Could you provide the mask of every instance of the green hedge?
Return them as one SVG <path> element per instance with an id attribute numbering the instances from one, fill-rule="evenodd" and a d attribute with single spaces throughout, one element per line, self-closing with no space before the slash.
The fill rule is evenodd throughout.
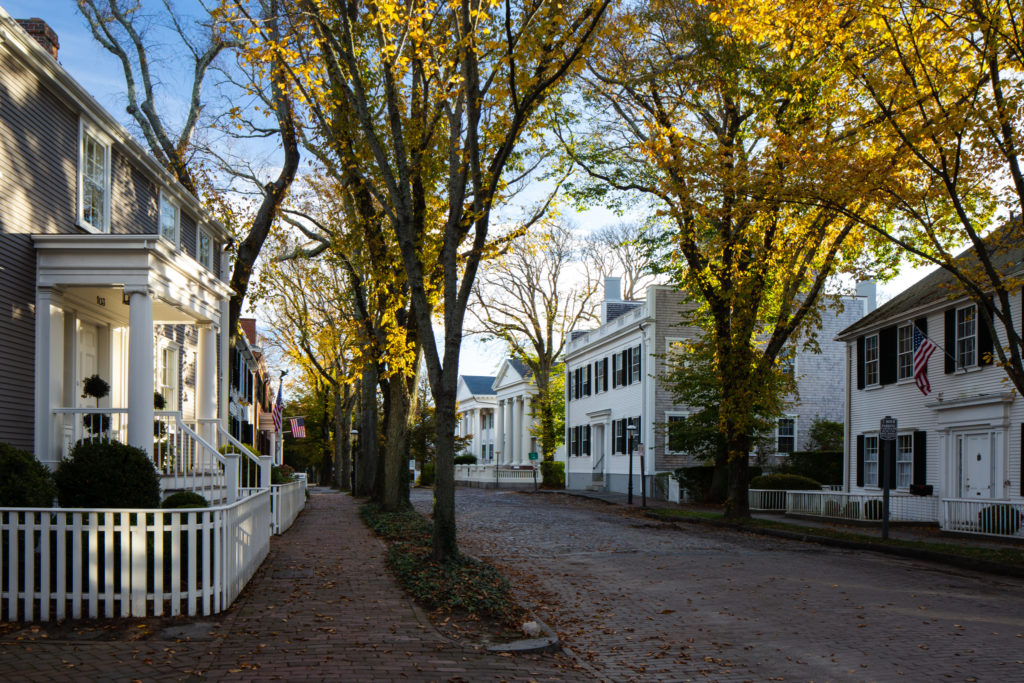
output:
<path id="1" fill-rule="evenodd" d="M 192 491 L 180 491 L 169 496 L 165 499 L 161 505 L 162 508 L 167 509 L 204 508 L 209 507 L 209 502 L 201 495 Z"/>
<path id="2" fill-rule="evenodd" d="M 51 472 L 34 458 L 31 454 L 4 443 L 0 443 L 0 507 L 50 507 L 56 495 L 56 489 Z"/>
<path id="3" fill-rule="evenodd" d="M 434 484 L 435 476 L 435 463 L 425 463 L 422 468 L 418 484 L 421 486 L 431 486 Z"/>
<path id="4" fill-rule="evenodd" d="M 814 480 L 803 476 L 791 474 L 770 474 L 756 477 L 751 480 L 749 486 L 750 489 L 774 490 L 821 490 L 821 484 Z"/>
<path id="5" fill-rule="evenodd" d="M 828 451 L 802 451 L 792 453 L 787 457 L 783 471 L 788 474 L 800 475 L 814 480 L 823 484 L 838 485 L 843 483 L 843 453 Z"/>
<path id="6" fill-rule="evenodd" d="M 545 488 L 560 489 L 564 489 L 565 485 L 565 465 L 563 462 L 543 461 L 540 464 L 542 479 L 542 486 Z"/>
<path id="7" fill-rule="evenodd" d="M 160 504 L 160 489 L 158 475 L 149 456 L 141 449 L 115 441 L 80 441 L 75 445 L 68 460 L 63 461 L 56 470 L 55 478 L 60 506 L 71 508 L 157 508 Z"/>
<path id="8" fill-rule="evenodd" d="M 453 462 L 457 465 L 462 464 L 476 464 L 478 461 L 476 456 L 472 454 L 461 454 L 463 455 L 458 455 L 453 458 Z"/>

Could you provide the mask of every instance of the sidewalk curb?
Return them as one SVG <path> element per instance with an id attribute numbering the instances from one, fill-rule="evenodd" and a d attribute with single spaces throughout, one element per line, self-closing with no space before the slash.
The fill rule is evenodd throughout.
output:
<path id="1" fill-rule="evenodd" d="M 1000 576 L 1024 578 L 1024 567 L 921 549 L 893 546 L 865 541 L 853 541 L 816 535 L 812 533 L 793 532 L 777 529 L 750 527 L 741 524 L 714 519 L 667 517 L 660 515 L 655 511 L 646 511 L 645 516 L 662 522 L 702 524 L 791 540 L 816 543 L 822 545 L 854 550 L 864 550 L 908 558 L 945 564 L 959 568 L 980 571 Z"/>

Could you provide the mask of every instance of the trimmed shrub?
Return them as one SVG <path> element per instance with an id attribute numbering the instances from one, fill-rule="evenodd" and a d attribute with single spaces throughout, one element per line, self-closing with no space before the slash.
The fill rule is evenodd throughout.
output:
<path id="1" fill-rule="evenodd" d="M 162 508 L 167 509 L 200 508 L 210 507 L 208 501 L 201 495 L 195 492 L 189 491 L 181 491 L 168 496 L 161 505 Z"/>
<path id="2" fill-rule="evenodd" d="M 682 490 L 686 491 L 689 497 L 698 502 L 706 502 L 712 499 L 712 484 L 715 469 L 713 465 L 678 468 L 673 473 Z"/>
<path id="3" fill-rule="evenodd" d="M 0 442 L 0 507 L 50 507 L 56 495 L 56 489 L 51 472 L 29 453 Z"/>
<path id="4" fill-rule="evenodd" d="M 565 463 L 552 461 L 541 461 L 540 467 L 542 478 L 542 486 L 545 488 L 558 489 L 564 489 L 565 485 Z"/>
<path id="5" fill-rule="evenodd" d="M 432 463 L 425 463 L 422 468 L 418 484 L 421 486 L 431 486 L 434 484 L 435 476 L 435 464 L 431 462 Z"/>
<path id="6" fill-rule="evenodd" d="M 151 460 L 143 450 L 115 441 L 80 441 L 75 445 L 68 460 L 63 461 L 58 468 L 54 477 L 60 506 L 72 508 L 157 508 L 160 504 L 159 478 Z"/>
<path id="7" fill-rule="evenodd" d="M 999 505 L 993 505 L 983 508 L 979 513 L 978 518 L 980 531 L 986 533 L 1008 535 L 1016 534 L 1020 530 L 1022 522 L 1022 515 L 1019 509 L 1011 505 L 1003 504 Z"/>
<path id="8" fill-rule="evenodd" d="M 843 483 L 843 452 L 819 451 L 792 452 L 786 459 L 783 472 L 790 474 L 800 475 L 814 480 L 822 484 L 835 485 Z"/>
<path id="9" fill-rule="evenodd" d="M 453 458 L 453 462 L 457 465 L 462 464 L 476 464 L 478 461 L 476 456 L 472 454 L 461 454 L 463 455 L 458 455 Z"/>
<path id="10" fill-rule="evenodd" d="M 271 485 L 279 485 L 289 483 L 295 480 L 295 470 L 290 466 L 285 464 L 278 466 L 276 465 L 271 467 Z"/>
<path id="11" fill-rule="evenodd" d="M 789 474 L 769 474 L 759 476 L 754 478 L 750 481 L 749 488 L 753 489 L 776 490 L 821 490 L 821 484 L 814 480 L 804 476 Z"/>

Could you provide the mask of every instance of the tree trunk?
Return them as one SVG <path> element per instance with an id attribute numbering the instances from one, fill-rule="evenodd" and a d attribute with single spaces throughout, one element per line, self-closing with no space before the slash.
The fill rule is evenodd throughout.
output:
<path id="1" fill-rule="evenodd" d="M 351 471 L 351 461 L 350 454 L 352 405 L 351 388 L 348 384 L 344 384 L 340 392 L 337 385 L 334 386 L 334 410 L 333 414 L 334 424 L 334 437 L 332 441 L 334 452 L 335 487 L 342 491 L 350 491 Z"/>
<path id="2" fill-rule="evenodd" d="M 442 562 L 458 556 L 454 507 L 454 436 L 457 419 L 454 388 L 445 390 L 440 396 L 435 396 L 435 408 L 436 430 L 434 499 L 433 512 L 433 533 L 432 556 L 435 561 Z"/>
<path id="3" fill-rule="evenodd" d="M 356 495 L 360 497 L 370 497 L 374 491 L 378 460 L 378 420 L 376 395 L 377 385 L 377 370 L 375 364 L 371 363 L 364 368 L 362 377 L 359 437 L 359 453 L 356 468 Z"/>
<path id="4" fill-rule="evenodd" d="M 732 437 L 728 442 L 728 497 L 725 503 L 725 518 L 730 519 L 741 519 L 750 517 L 749 502 L 749 478 L 748 455 L 750 447 L 750 438 L 744 434 Z"/>
<path id="5" fill-rule="evenodd" d="M 409 389 L 409 384 L 405 377 L 395 376 L 388 381 L 389 401 L 389 408 L 387 416 L 383 476 L 383 491 L 382 504 L 385 511 L 396 511 L 408 505 L 408 487 L 403 485 L 403 480 L 408 477 L 402 473 L 407 469 L 408 438 L 412 399 Z"/>

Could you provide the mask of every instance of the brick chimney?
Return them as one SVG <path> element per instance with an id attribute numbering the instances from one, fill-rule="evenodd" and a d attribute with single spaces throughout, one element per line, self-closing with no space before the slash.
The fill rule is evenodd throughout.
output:
<path id="1" fill-rule="evenodd" d="M 59 45 L 58 36 L 48 24 L 40 18 L 34 17 L 29 19 L 18 19 L 17 21 L 27 33 L 31 36 L 56 60 L 58 57 Z"/>

